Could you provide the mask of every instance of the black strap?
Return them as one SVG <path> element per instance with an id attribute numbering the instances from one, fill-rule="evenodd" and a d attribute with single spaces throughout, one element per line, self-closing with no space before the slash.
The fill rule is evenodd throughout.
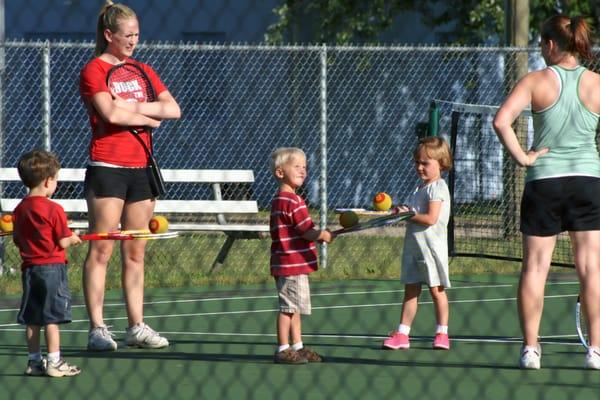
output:
<path id="1" fill-rule="evenodd" d="M 150 141 L 151 147 L 149 148 L 146 144 L 141 138 L 138 131 L 135 129 L 130 129 L 129 132 L 140 142 L 146 153 L 149 160 L 153 157 L 153 153 L 152 136 L 150 132 Z"/>

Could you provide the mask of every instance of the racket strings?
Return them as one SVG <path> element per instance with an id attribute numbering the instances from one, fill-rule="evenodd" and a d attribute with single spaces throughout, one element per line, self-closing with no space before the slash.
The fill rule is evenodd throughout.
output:
<path id="1" fill-rule="evenodd" d="M 153 91 L 150 82 L 143 72 L 138 67 L 131 64 L 123 64 L 115 67 L 109 71 L 109 75 L 107 80 L 109 88 L 116 94 L 127 101 L 146 102 L 151 102 L 155 100 Z"/>

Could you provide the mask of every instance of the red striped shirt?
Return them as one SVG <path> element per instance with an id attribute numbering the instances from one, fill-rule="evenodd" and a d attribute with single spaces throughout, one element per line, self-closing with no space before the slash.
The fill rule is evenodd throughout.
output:
<path id="1" fill-rule="evenodd" d="M 317 270 L 318 266 L 317 254 L 315 242 L 304 239 L 302 235 L 314 227 L 313 222 L 303 199 L 294 193 L 286 192 L 279 192 L 271 202 L 270 233 L 272 240 L 270 266 L 271 276 L 284 276 L 308 274 Z"/>

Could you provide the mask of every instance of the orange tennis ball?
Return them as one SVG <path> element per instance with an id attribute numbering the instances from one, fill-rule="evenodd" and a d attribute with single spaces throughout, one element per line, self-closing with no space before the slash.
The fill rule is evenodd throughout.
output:
<path id="1" fill-rule="evenodd" d="M 12 232 L 13 230 L 13 219 L 11 214 L 5 214 L 0 217 L 0 229 L 4 232 Z"/>
<path id="2" fill-rule="evenodd" d="M 356 213 L 352 211 L 345 211 L 340 214 L 339 221 L 341 226 L 345 228 L 348 228 L 353 226 L 357 224 L 358 222 L 358 217 Z"/>
<path id="3" fill-rule="evenodd" d="M 163 233 L 167 232 L 168 228 L 168 223 L 167 219 L 163 216 L 153 216 L 149 223 L 149 228 L 152 233 Z"/>
<path id="4" fill-rule="evenodd" d="M 380 211 L 387 211 L 391 208 L 392 204 L 392 199 L 387 193 L 383 192 L 379 192 L 374 196 L 373 201 L 373 206 L 375 210 Z"/>

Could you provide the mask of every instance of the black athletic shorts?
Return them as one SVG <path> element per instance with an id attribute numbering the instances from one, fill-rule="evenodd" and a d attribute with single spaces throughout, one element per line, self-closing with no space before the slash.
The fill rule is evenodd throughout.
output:
<path id="1" fill-rule="evenodd" d="M 553 236 L 565 231 L 581 231 L 600 230 L 600 178 L 581 176 L 561 177 L 535 180 L 526 183 L 521 203 L 521 210 L 520 229 L 522 233 L 534 236 Z"/>
<path id="2" fill-rule="evenodd" d="M 153 198 L 149 181 L 147 168 L 119 168 L 96 166 L 88 166 L 86 172 L 84 186 L 84 193 L 87 198 L 90 194 L 94 197 L 113 197 L 125 200 L 127 202 L 134 202 Z"/>
<path id="3" fill-rule="evenodd" d="M 17 318 L 19 324 L 27 325 L 44 326 L 48 324 L 59 324 L 71 322 L 71 297 L 68 285 L 67 274 L 67 266 L 64 264 L 49 264 L 47 265 L 41 265 L 31 266 L 22 271 L 22 283 L 23 291 L 21 305 Z"/>

